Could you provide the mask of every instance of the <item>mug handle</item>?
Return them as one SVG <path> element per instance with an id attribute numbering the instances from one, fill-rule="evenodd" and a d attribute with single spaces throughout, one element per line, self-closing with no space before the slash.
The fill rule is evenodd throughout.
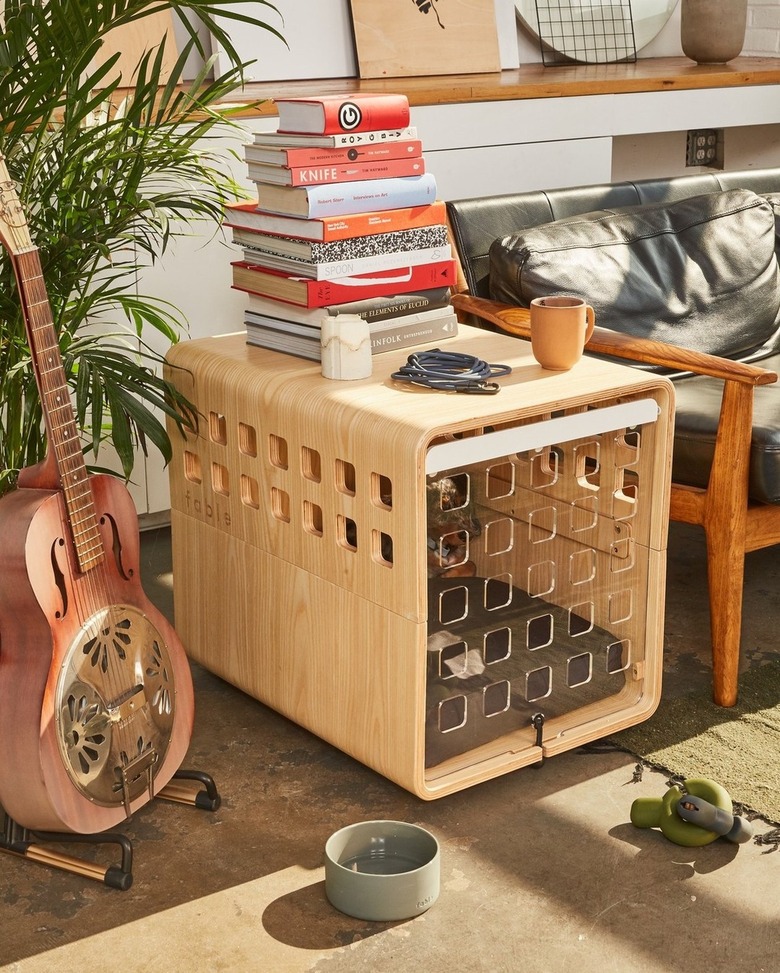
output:
<path id="1" fill-rule="evenodd" d="M 587 344 L 593 334 L 595 326 L 595 313 L 593 307 L 589 305 L 586 305 L 586 330 L 584 340 L 584 344 Z"/>

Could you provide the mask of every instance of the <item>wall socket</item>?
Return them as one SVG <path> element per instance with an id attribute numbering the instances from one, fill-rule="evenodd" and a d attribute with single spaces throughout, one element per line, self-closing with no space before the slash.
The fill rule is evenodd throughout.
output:
<path id="1" fill-rule="evenodd" d="M 707 166 L 717 168 L 723 168 L 722 154 L 723 132 L 719 129 L 700 129 L 687 131 L 686 154 L 686 166 Z"/>

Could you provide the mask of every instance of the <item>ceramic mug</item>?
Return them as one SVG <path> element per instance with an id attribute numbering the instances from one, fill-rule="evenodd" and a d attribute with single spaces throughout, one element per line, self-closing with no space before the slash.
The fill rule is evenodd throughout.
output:
<path id="1" fill-rule="evenodd" d="M 530 304 L 531 343 L 533 355 L 542 367 L 551 370 L 569 370 L 580 360 L 585 345 L 592 335 L 595 324 L 594 310 L 586 301 L 578 297 L 565 295 L 557 295 L 533 299 Z"/>

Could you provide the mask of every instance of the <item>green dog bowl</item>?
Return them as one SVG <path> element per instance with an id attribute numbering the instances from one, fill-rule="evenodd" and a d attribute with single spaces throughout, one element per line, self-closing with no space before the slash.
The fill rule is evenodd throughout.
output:
<path id="1" fill-rule="evenodd" d="M 325 846 L 325 881 L 327 898 L 336 909 L 355 918 L 380 921 L 390 921 L 412 918 L 426 911 L 438 898 L 440 883 L 440 854 L 437 839 L 423 828 L 403 822 L 378 820 L 350 825 L 332 834 Z"/>

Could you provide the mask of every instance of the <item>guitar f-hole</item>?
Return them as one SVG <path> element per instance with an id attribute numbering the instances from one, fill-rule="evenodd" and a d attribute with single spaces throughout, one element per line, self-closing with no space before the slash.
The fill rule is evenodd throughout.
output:
<path id="1" fill-rule="evenodd" d="M 54 585 L 59 594 L 61 604 L 61 608 L 55 612 L 55 616 L 58 620 L 64 618 L 67 613 L 68 607 L 68 600 L 67 587 L 65 581 L 65 576 L 60 566 L 57 555 L 59 549 L 64 549 L 65 543 L 63 538 L 58 538 L 51 544 L 50 555 Z"/>
<path id="2" fill-rule="evenodd" d="M 111 549 L 117 569 L 122 578 L 127 581 L 131 580 L 134 573 L 132 568 L 125 569 L 122 559 L 122 546 L 118 526 L 114 518 L 108 512 L 101 516 L 100 522 L 101 526 L 108 526 L 111 533 Z"/>

